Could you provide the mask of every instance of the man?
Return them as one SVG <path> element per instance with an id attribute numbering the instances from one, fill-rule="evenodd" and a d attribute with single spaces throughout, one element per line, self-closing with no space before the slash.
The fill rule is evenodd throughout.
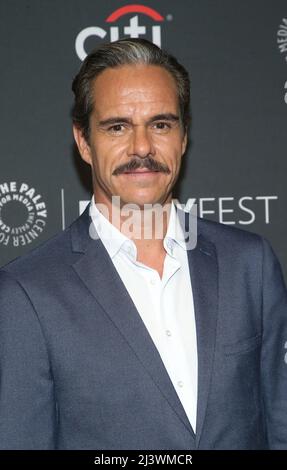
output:
<path id="1" fill-rule="evenodd" d="M 74 135 L 81 156 L 92 168 L 94 195 L 89 208 L 68 229 L 28 255 L 9 264 L 0 271 L 0 346 L 1 380 L 0 407 L 0 447 L 6 449 L 281 449 L 287 448 L 287 296 L 279 265 L 267 242 L 257 235 L 203 220 L 198 221 L 197 245 L 192 249 L 187 245 L 181 211 L 172 202 L 172 190 L 177 179 L 186 145 L 189 120 L 189 82 L 187 72 L 175 59 L 146 40 L 130 39 L 101 46 L 86 58 L 73 84 L 75 103 L 73 113 Z M 151 220 L 145 224 L 143 214 L 151 214 L 154 207 L 158 216 L 163 208 L 162 233 L 159 237 Z M 133 209 L 133 227 L 127 227 L 129 209 Z"/>

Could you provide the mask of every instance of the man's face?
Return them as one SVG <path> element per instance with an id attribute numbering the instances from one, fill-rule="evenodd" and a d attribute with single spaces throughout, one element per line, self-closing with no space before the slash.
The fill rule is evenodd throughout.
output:
<path id="1" fill-rule="evenodd" d="M 171 197 L 171 191 L 177 179 L 180 168 L 181 159 L 186 147 L 186 136 L 180 118 L 179 105 L 176 87 L 173 77 L 164 69 L 158 66 L 136 65 L 129 65 L 107 69 L 95 80 L 93 87 L 94 108 L 90 118 L 90 138 L 88 144 L 84 139 L 81 132 L 74 127 L 74 133 L 82 158 L 92 166 L 93 171 L 95 202 L 110 204 L 113 195 L 120 196 L 121 204 L 134 203 L 141 207 L 145 204 L 166 203 Z"/>

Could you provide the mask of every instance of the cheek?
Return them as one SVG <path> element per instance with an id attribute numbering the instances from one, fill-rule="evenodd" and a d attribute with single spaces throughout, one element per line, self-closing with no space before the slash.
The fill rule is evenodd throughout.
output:
<path id="1" fill-rule="evenodd" d="M 166 137 L 160 136 L 162 137 L 154 137 L 154 147 L 156 150 L 156 154 L 161 157 L 165 159 L 175 163 L 181 160 L 182 150 L 183 152 L 183 141 L 181 136 L 172 137 L 168 136 Z"/>
<path id="2" fill-rule="evenodd" d="M 173 147 L 170 145 L 166 147 L 167 148 L 161 150 L 161 156 L 160 154 L 161 159 L 165 162 L 172 172 L 177 172 L 179 167 L 180 167 L 181 161 L 182 156 L 181 155 L 180 147 L 178 146 L 173 146 Z"/>
<path id="3" fill-rule="evenodd" d="M 102 141 L 100 141 L 94 146 L 92 154 L 93 165 L 96 171 L 101 174 L 109 174 L 117 165 L 118 160 L 119 162 L 120 146 L 115 143 L 109 143 L 109 145 Z"/>
<path id="4" fill-rule="evenodd" d="M 178 177 L 180 172 L 181 164 L 182 157 L 180 153 L 176 152 L 175 152 L 173 157 L 168 164 L 169 167 L 171 171 L 171 175 L 170 175 L 172 184 Z"/>

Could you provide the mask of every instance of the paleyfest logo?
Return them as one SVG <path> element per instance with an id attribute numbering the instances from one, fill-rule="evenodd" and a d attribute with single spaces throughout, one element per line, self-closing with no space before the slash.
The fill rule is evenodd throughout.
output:
<path id="1" fill-rule="evenodd" d="M 113 42 L 121 38 L 126 37 L 134 38 L 145 37 L 161 48 L 161 31 L 162 25 L 165 19 L 160 13 L 153 8 L 137 4 L 132 5 L 127 5 L 119 8 L 110 14 L 105 20 L 106 25 L 104 28 L 99 26 L 90 26 L 83 29 L 77 36 L 75 43 L 76 52 L 80 60 L 84 60 L 87 54 L 86 49 L 86 43 L 89 38 L 92 38 L 97 41 L 100 40 L 104 40 L 107 42 Z M 167 15 L 166 20 L 172 20 L 172 15 Z"/>
<path id="2" fill-rule="evenodd" d="M 47 209 L 41 195 L 36 192 L 35 188 L 31 187 L 26 183 L 8 182 L 0 183 L 0 244 L 8 246 L 11 245 L 16 248 L 22 246 L 32 243 L 43 231 L 46 225 L 47 215 Z"/>

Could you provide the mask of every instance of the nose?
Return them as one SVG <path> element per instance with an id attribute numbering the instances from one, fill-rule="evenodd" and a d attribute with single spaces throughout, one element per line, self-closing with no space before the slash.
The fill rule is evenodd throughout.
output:
<path id="1" fill-rule="evenodd" d="M 149 155 L 154 156 L 154 150 L 151 136 L 148 131 L 147 127 L 138 125 L 139 126 L 134 126 L 129 149 L 129 156 L 137 156 L 143 158 Z"/>

